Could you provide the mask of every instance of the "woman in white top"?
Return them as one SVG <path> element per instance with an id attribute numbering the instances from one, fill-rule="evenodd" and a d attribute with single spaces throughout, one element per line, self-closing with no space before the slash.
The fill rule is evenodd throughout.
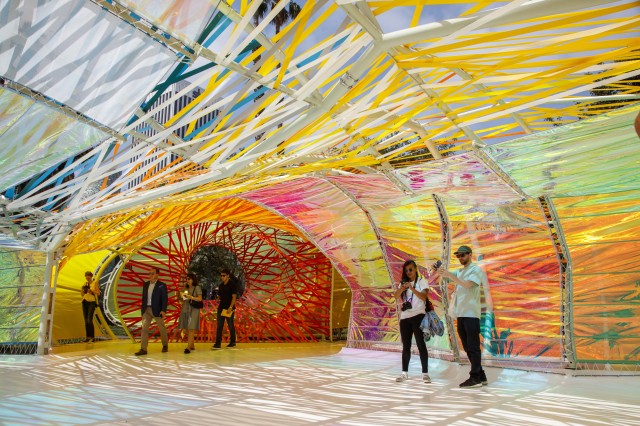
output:
<path id="1" fill-rule="evenodd" d="M 423 380 L 426 384 L 431 382 L 428 372 L 428 353 L 422 330 L 420 329 L 420 325 L 425 315 L 425 309 L 428 302 L 428 290 L 429 288 L 427 280 L 419 274 L 415 261 L 411 260 L 407 260 L 403 266 L 402 281 L 399 285 L 394 295 L 401 308 L 400 321 L 400 333 L 403 346 L 402 357 L 402 373 L 396 380 L 396 382 L 402 382 L 408 379 L 408 372 L 409 362 L 411 358 L 411 348 L 412 338 L 415 336 L 416 343 L 419 350 L 423 376 Z"/>
<path id="2" fill-rule="evenodd" d="M 93 280 L 93 273 L 88 270 L 85 274 L 85 282 L 81 289 L 83 314 L 84 318 L 86 337 L 85 342 L 91 342 L 95 341 L 93 320 L 94 314 L 98 301 L 98 297 L 100 294 L 100 290 L 96 281 Z"/>

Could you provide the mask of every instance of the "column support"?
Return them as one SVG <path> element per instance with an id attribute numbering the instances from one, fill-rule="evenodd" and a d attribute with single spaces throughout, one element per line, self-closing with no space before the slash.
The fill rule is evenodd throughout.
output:
<path id="1" fill-rule="evenodd" d="M 573 302 L 572 264 L 569 249 L 566 242 L 562 228 L 561 223 L 551 198 L 545 195 L 538 198 L 539 204 L 545 216 L 553 245 L 556 253 L 560 270 L 561 312 L 561 323 L 562 351 L 564 360 L 568 363 L 568 368 L 572 369 L 576 369 L 577 364 L 576 359 L 574 335 Z"/>
<path id="2" fill-rule="evenodd" d="M 445 268 L 449 268 L 451 247 L 451 233 L 449 221 L 447 213 L 441 198 L 437 194 L 432 194 L 440 218 L 442 237 L 442 263 Z M 460 362 L 460 354 L 453 319 L 448 315 L 449 301 L 448 284 L 444 279 L 440 279 L 440 288 L 442 297 L 442 301 L 444 309 L 444 316 L 447 326 L 449 341 L 453 356 L 454 362 Z"/>
<path id="3" fill-rule="evenodd" d="M 55 298 L 55 288 L 57 280 L 57 261 L 53 250 L 48 250 L 47 254 L 44 277 L 43 292 L 41 302 L 41 308 L 39 332 L 38 339 L 37 354 L 42 355 L 49 354 L 52 348 L 51 338 L 52 334 L 53 314 Z"/>

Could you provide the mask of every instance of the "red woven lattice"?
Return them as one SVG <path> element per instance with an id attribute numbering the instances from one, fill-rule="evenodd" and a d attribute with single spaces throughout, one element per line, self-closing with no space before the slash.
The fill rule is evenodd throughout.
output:
<path id="1" fill-rule="evenodd" d="M 314 341 L 329 334 L 330 297 L 331 287 L 331 263 L 312 244 L 294 235 L 272 228 L 254 225 L 231 223 L 202 223 L 179 229 L 157 239 L 141 249 L 126 263 L 119 279 L 117 293 L 117 304 L 125 326 L 134 338 L 139 338 L 141 325 L 140 302 L 143 283 L 151 267 L 158 267 L 160 271 L 160 280 L 168 284 L 169 292 L 169 306 L 165 322 L 172 342 L 179 339 L 177 324 L 181 303 L 176 296 L 182 278 L 187 271 L 190 259 L 198 248 L 208 245 L 218 245 L 234 252 L 243 268 L 246 282 L 246 288 L 238 304 L 236 315 L 236 329 L 239 341 L 261 341 L 294 342 Z M 211 341 L 215 339 L 217 301 L 205 301 L 205 307 L 201 312 L 201 326 L 197 341 Z M 153 339 L 160 337 L 153 323 L 151 331 Z"/>

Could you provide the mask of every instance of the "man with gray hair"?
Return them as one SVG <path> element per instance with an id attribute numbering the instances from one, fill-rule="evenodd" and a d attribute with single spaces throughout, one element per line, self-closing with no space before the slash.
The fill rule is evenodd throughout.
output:
<path id="1" fill-rule="evenodd" d="M 168 352 L 168 336 L 164 321 L 168 304 L 168 293 L 166 284 L 158 280 L 159 269 L 153 266 L 149 273 L 148 280 L 143 284 L 141 311 L 142 315 L 142 324 L 141 349 L 134 354 L 137 356 L 147 355 L 149 329 L 152 318 L 156 323 L 161 334 L 162 346 L 162 352 Z"/>

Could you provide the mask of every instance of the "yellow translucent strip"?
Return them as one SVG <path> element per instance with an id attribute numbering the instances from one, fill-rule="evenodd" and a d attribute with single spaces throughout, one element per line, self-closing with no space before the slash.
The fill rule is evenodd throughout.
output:
<path id="1" fill-rule="evenodd" d="M 217 86 L 216 85 L 220 83 L 226 79 L 228 75 L 222 77 L 221 81 L 216 82 L 216 80 L 220 74 L 217 72 L 215 72 L 208 81 L 207 85 L 202 93 L 191 101 L 184 107 L 168 120 L 164 125 L 165 129 L 171 126 L 189 111 L 195 107 L 203 101 Z M 188 126 L 186 134 L 189 134 L 195 127 L 197 120 L 193 120 Z"/>
<path id="2" fill-rule="evenodd" d="M 386 1 L 382 0 L 378 0 L 374 1 L 369 1 L 368 4 L 371 8 L 381 8 L 385 7 L 392 8 L 403 6 L 417 6 L 426 4 L 424 0 L 390 0 Z M 429 6 L 436 5 L 465 4 L 474 3 L 486 5 L 490 5 L 495 4 L 495 1 L 489 0 L 478 0 L 474 1 L 466 0 L 443 0 L 439 1 L 428 1 Z"/>
<path id="3" fill-rule="evenodd" d="M 112 248 L 119 248 L 123 253 L 145 244 L 170 230 L 178 228 L 188 224 L 212 221 L 233 221 L 268 225 L 299 236 L 299 231 L 285 219 L 247 201 L 235 198 L 229 198 L 162 208 L 141 219 L 137 219 L 131 226 L 125 226 L 119 225 L 129 218 L 134 218 L 139 214 L 121 215 L 120 220 L 106 221 L 97 221 L 87 224 L 75 231 L 72 241 L 65 249 L 65 255 L 69 256 L 74 254 Z M 111 223 L 116 223 L 115 232 L 109 232 Z"/>
<path id="4" fill-rule="evenodd" d="M 593 76 L 587 75 L 571 79 L 574 68 L 568 68 L 561 73 L 557 73 L 553 76 L 545 76 L 544 72 L 540 74 L 541 78 L 536 85 L 532 85 L 530 90 L 539 89 L 545 86 L 554 88 L 541 92 L 535 92 L 535 99 L 551 98 L 565 87 L 571 88 L 590 84 L 593 80 Z M 516 98 L 520 97 L 520 99 L 513 99 L 508 105 L 509 109 L 522 106 L 532 101 L 531 96 L 523 97 L 521 95 L 523 88 L 521 87 L 517 89 L 512 89 L 504 93 L 502 97 L 509 96 Z M 477 112 L 466 115 L 464 121 L 470 121 L 481 118 L 486 115 L 486 111 L 477 111 Z M 635 70 L 636 66 L 631 62 L 627 63 L 623 62 L 618 69 L 619 72 L 626 72 Z M 479 108 L 487 103 L 470 104 L 470 108 Z M 612 60 L 616 58 L 615 53 L 611 55 L 602 55 Z M 508 106 L 497 106 L 496 110 L 505 109 Z M 564 75 L 566 80 L 558 80 L 559 75 Z M 582 70 L 583 66 L 575 66 L 575 70 Z M 604 78 L 609 73 L 603 73 Z M 612 76 L 615 73 L 611 72 Z"/>
<path id="5" fill-rule="evenodd" d="M 471 7 L 464 12 L 460 15 L 461 17 L 468 16 L 472 15 L 486 8 L 489 4 L 489 2 L 479 2 L 479 3 Z"/>
<path id="6" fill-rule="evenodd" d="M 393 93 L 406 82 L 406 75 L 396 70 L 392 76 L 385 79 L 385 89 L 376 93 L 375 97 L 370 102 L 370 104 L 366 110 L 371 111 L 386 109 L 389 110 L 388 105 L 393 103 L 396 104 L 403 100 Z M 368 87 L 362 89 L 362 93 L 367 93 L 375 89 L 375 85 L 380 84 L 376 79 L 372 79 Z M 365 120 L 369 120 L 367 113 L 359 113 L 363 116 L 353 124 L 357 127 Z M 387 108 L 382 107 L 383 103 Z M 388 77 L 390 73 L 386 73 Z M 361 93 L 357 93 L 358 97 Z M 377 74 L 379 71 L 375 70 Z"/>
<path id="7" fill-rule="evenodd" d="M 240 15 L 242 15 L 244 16 L 247 11 L 249 7 L 249 2 L 248 4 L 247 0 L 241 0 L 240 5 Z"/>
<path id="8" fill-rule="evenodd" d="M 487 66 L 483 64 L 475 64 L 476 60 L 484 64 L 487 58 L 486 54 L 465 53 L 443 56 L 433 56 L 418 60 L 403 60 L 397 62 L 397 66 L 404 69 L 421 68 L 434 68 L 438 67 L 451 68 L 464 64 L 464 68 L 472 67 L 481 71 L 488 71 L 496 65 Z M 546 59 L 541 55 L 533 62 L 500 62 L 499 68 L 502 72 L 497 74 L 493 72 L 486 77 L 477 77 L 477 80 L 491 82 L 495 81 L 500 82 L 503 78 L 505 82 L 513 81 L 514 74 L 506 72 L 513 70 L 530 70 L 533 64 L 537 68 L 558 67 L 567 62 L 576 59 Z M 527 42 L 515 45 L 508 45 L 511 50 L 492 52 L 491 57 L 496 60 L 502 57 L 510 59 L 517 53 L 518 48 L 530 50 L 531 44 Z M 627 44 L 618 39 L 601 41 L 595 40 L 590 41 L 589 46 L 592 50 L 603 50 L 610 49 L 618 44 L 622 45 Z M 572 46 L 585 48 L 580 38 L 577 40 L 554 47 L 553 55 L 572 51 L 566 47 Z M 528 71 L 522 72 L 514 76 L 530 77 L 535 73 Z M 550 53 L 545 50 L 545 54 Z M 632 48 L 629 52 L 633 52 Z M 609 64 L 614 66 L 617 64 Z"/>
<path id="9" fill-rule="evenodd" d="M 585 63 L 589 63 L 590 59 L 588 58 L 580 58 L 565 62 L 564 67 L 558 67 L 558 71 L 548 70 L 538 73 L 541 78 L 541 82 L 545 81 L 558 80 L 558 75 L 571 75 L 573 70 L 578 71 L 583 71 Z M 544 49 L 541 49 L 528 55 L 511 58 L 493 65 L 491 68 L 503 69 L 507 69 L 510 63 L 518 63 L 527 62 L 527 57 L 532 59 L 544 53 L 550 54 L 558 49 L 553 46 L 548 46 Z M 474 80 L 470 80 L 464 85 L 443 90 L 440 96 L 444 98 L 452 95 L 455 91 L 460 89 L 466 85 L 473 84 Z M 608 56 L 614 58 L 620 54 L 617 52 L 608 52 Z M 566 64 L 574 64 L 574 67 L 567 67 Z M 580 39 L 580 45 L 583 45 L 584 39 Z M 535 73 L 531 78 L 532 79 L 536 77 Z"/>
<path id="10" fill-rule="evenodd" d="M 302 33 L 311 15 L 313 8 L 313 1 L 305 4 L 296 19 L 297 27 L 292 40 L 288 48 L 284 51 L 285 57 L 281 65 L 280 70 L 274 84 L 274 88 L 278 88 L 288 69 L 289 65 L 299 43 L 302 39 Z"/>
<path id="11" fill-rule="evenodd" d="M 608 14 L 620 12 L 629 8 L 629 5 L 622 5 L 622 6 L 585 11 L 581 11 L 567 17 L 515 29 L 492 33 L 483 34 L 476 36 L 468 36 L 463 40 L 441 46 L 429 47 L 409 53 L 396 56 L 399 61 L 430 55 L 435 55 L 439 53 L 445 53 L 482 44 L 493 42 L 502 42 L 511 38 L 541 31 L 551 31 L 556 30 L 564 25 L 571 25 L 575 23 L 592 19 Z M 555 46 L 546 46 L 550 53 L 554 53 Z M 519 23 L 523 24 L 534 21 L 524 20 Z M 572 34 L 564 37 L 571 38 Z M 573 37 L 579 37 L 575 33 Z"/>
<path id="12" fill-rule="evenodd" d="M 550 97 L 562 90 L 563 86 L 570 88 L 591 83 L 594 77 L 587 75 L 580 76 L 574 75 L 570 75 L 575 71 L 580 71 L 584 69 L 584 65 L 580 60 L 576 60 L 577 64 L 574 68 L 563 68 L 552 76 L 548 76 L 546 72 L 539 74 L 540 78 L 535 85 L 531 85 L 527 90 L 540 90 L 547 87 L 552 88 L 544 92 L 535 92 L 535 99 Z M 531 96 L 522 96 L 523 86 L 516 89 L 508 89 L 507 91 L 499 92 L 494 89 L 491 94 L 499 94 L 501 98 L 508 97 L 515 98 L 509 102 L 508 108 L 521 106 L 532 101 Z M 464 121 L 470 121 L 483 117 L 487 113 L 483 109 L 476 112 L 466 115 Z M 622 62 L 618 68 L 618 72 L 624 72 L 631 71 L 635 68 L 632 63 L 626 63 Z M 488 100 L 469 104 L 468 109 L 480 108 L 486 104 Z M 619 52 L 615 52 L 610 55 L 602 55 L 615 59 Z M 565 75 L 565 80 L 558 80 L 558 75 Z M 498 106 L 497 109 L 504 109 L 505 107 Z"/>
<path id="13" fill-rule="evenodd" d="M 411 20 L 410 27 L 412 28 L 418 25 L 423 8 L 423 5 L 417 5 L 414 9 L 413 15 Z"/>
<path id="14" fill-rule="evenodd" d="M 228 114 L 220 120 L 212 132 L 217 132 L 231 120 L 232 116 Z M 210 140 L 206 141 L 200 148 L 200 152 L 208 148 L 214 144 L 215 138 L 214 141 Z M 203 137 L 206 132 L 210 130 L 208 127 L 196 135 L 195 139 Z M 221 140 L 224 137 L 220 137 Z"/>
<path id="15" fill-rule="evenodd" d="M 305 29 L 300 37 L 302 41 L 312 36 L 313 33 L 337 8 L 337 4 L 331 4 L 318 19 L 314 19 L 311 25 Z M 279 61 L 273 57 L 268 59 L 267 59 L 259 71 L 262 75 L 267 75 L 279 65 Z M 325 55 L 325 59 L 319 63 L 316 67 L 320 67 L 320 64 L 325 63 L 329 59 L 329 55 Z M 317 44 L 321 44 L 334 35 L 330 35 Z M 263 51 L 262 47 L 259 51 Z M 293 43 L 292 49 L 295 45 Z"/>

